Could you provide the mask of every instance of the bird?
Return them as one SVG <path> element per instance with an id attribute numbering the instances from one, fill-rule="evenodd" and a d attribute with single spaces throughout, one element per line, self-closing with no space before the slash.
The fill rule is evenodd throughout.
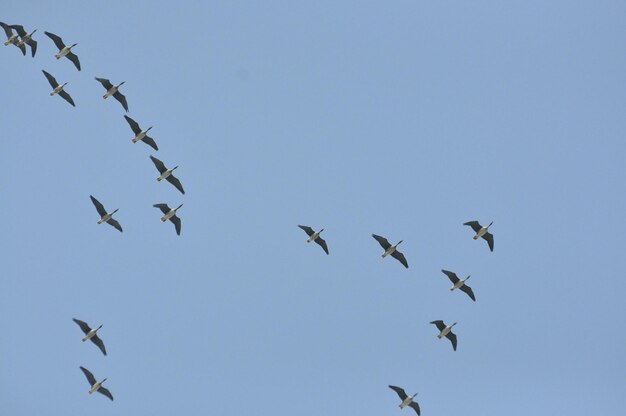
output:
<path id="1" fill-rule="evenodd" d="M 114 85 L 107 79 L 95 77 L 96 80 L 102 84 L 107 91 L 103 96 L 104 100 L 110 96 L 112 96 L 121 103 L 126 112 L 128 112 L 128 105 L 125 96 L 118 91 L 119 87 L 125 83 L 125 81 L 118 84 Z"/>
<path id="2" fill-rule="evenodd" d="M 91 386 L 89 392 L 91 395 L 95 390 L 107 397 L 113 402 L 113 397 L 110 391 L 101 385 L 108 379 L 106 378 L 100 381 L 97 381 L 91 372 L 87 369 L 81 366 L 80 365 L 80 369 L 82 370 Z"/>
<path id="3" fill-rule="evenodd" d="M 22 25 L 10 25 L 19 35 L 21 39 L 17 41 L 16 46 L 20 47 L 24 45 L 24 44 L 28 44 L 31 48 L 32 57 L 34 57 L 37 49 L 37 42 L 32 38 L 33 34 L 38 30 L 36 29 L 29 33 L 25 31 Z"/>
<path id="4" fill-rule="evenodd" d="M 451 332 L 452 327 L 458 323 L 456 322 L 448 326 L 441 320 L 436 320 L 429 323 L 436 325 L 440 332 L 437 336 L 440 340 L 444 336 L 450 340 L 452 344 L 454 352 L 457 348 L 457 338 L 455 334 Z"/>
<path id="5" fill-rule="evenodd" d="M 13 33 L 13 29 L 8 25 L 6 23 L 0 22 L 0 26 L 4 29 L 7 39 L 4 43 L 4 46 L 8 46 L 6 45 L 12 44 L 19 48 L 25 57 L 26 51 L 26 49 L 24 44 L 22 44 L 18 46 L 17 44 L 19 40 L 19 36 L 17 33 Z"/>
<path id="6" fill-rule="evenodd" d="M 170 169 L 166 168 L 166 167 L 162 161 L 150 155 L 150 158 L 154 164 L 161 175 L 157 177 L 157 181 L 161 181 L 162 179 L 166 179 L 170 183 L 183 194 L 185 194 L 183 187 L 181 183 L 172 173 L 179 166 L 176 166 Z"/>
<path id="7" fill-rule="evenodd" d="M 148 131 L 152 129 L 152 126 L 146 129 L 147 130 L 142 130 L 137 122 L 128 116 L 124 115 L 124 117 L 135 134 L 135 136 L 132 140 L 133 144 L 140 140 L 142 141 L 151 147 L 158 152 L 158 147 L 154 140 L 151 137 L 147 136 Z"/>
<path id="8" fill-rule="evenodd" d="M 121 225 L 114 219 L 111 217 L 120 209 L 116 209 L 108 214 L 104 207 L 97 199 L 90 195 L 92 202 L 96 208 L 97 212 L 100 214 L 101 218 L 97 223 L 100 224 L 105 222 L 117 229 L 121 232 L 123 232 Z"/>
<path id="9" fill-rule="evenodd" d="M 97 332 L 104 325 L 101 325 L 96 328 L 91 329 L 86 322 L 79 320 L 75 318 L 72 318 L 75 323 L 81 328 L 85 335 L 82 339 L 83 342 L 90 340 L 100 349 L 105 356 L 107 355 L 105 346 L 102 340 L 98 337 Z"/>
<path id="10" fill-rule="evenodd" d="M 50 96 L 57 94 L 60 96 L 70 104 L 75 107 L 75 103 L 71 97 L 64 89 L 65 85 L 67 85 L 67 82 L 61 85 L 60 85 L 53 76 L 44 70 L 42 70 L 43 73 L 52 87 L 54 91 L 50 92 Z"/>
<path id="11" fill-rule="evenodd" d="M 476 300 L 474 294 L 472 290 L 469 286 L 465 284 L 465 281 L 469 279 L 471 275 L 469 275 L 464 279 L 459 279 L 455 273 L 453 272 L 442 269 L 441 271 L 448 277 L 453 284 L 453 287 L 449 290 L 452 291 L 458 289 L 464 292 L 474 301 Z"/>
<path id="12" fill-rule="evenodd" d="M 390 255 L 396 259 L 401 263 L 407 268 L 409 267 L 407 261 L 405 257 L 402 253 L 397 250 L 398 245 L 404 241 L 400 240 L 396 245 L 391 245 L 387 239 L 381 236 L 372 233 L 372 237 L 378 241 L 385 251 L 382 255 L 382 258 L 384 258 L 388 255 Z"/>
<path id="13" fill-rule="evenodd" d="M 319 231 L 315 232 L 311 227 L 302 225 L 298 225 L 298 227 L 305 231 L 309 237 L 307 240 L 307 243 L 311 243 L 309 242 L 314 241 L 319 245 L 320 245 L 328 256 L 329 252 L 326 241 L 320 237 L 320 233 L 325 230 L 323 228 Z"/>
<path id="14" fill-rule="evenodd" d="M 77 55 L 76 55 L 70 50 L 77 45 L 77 42 L 67 47 L 62 40 L 62 38 L 52 33 L 45 31 L 44 33 L 53 41 L 59 50 L 59 52 L 54 55 L 57 60 L 65 56 L 72 62 L 79 71 L 81 70 L 80 62 Z"/>
<path id="15" fill-rule="evenodd" d="M 485 226 L 481 226 L 478 221 L 470 221 L 463 224 L 464 225 L 469 226 L 477 233 L 473 237 L 474 241 L 475 240 L 481 237 L 487 241 L 490 249 L 493 253 L 494 245 L 494 239 L 492 234 L 488 232 L 488 228 L 493 224 L 493 220 L 489 225 Z"/>
<path id="16" fill-rule="evenodd" d="M 181 229 L 181 222 L 180 218 L 176 214 L 177 210 L 181 208 L 183 204 L 179 205 L 176 209 L 171 209 L 167 204 L 163 203 L 153 204 L 153 207 L 158 208 L 162 211 L 164 215 L 160 218 L 163 223 L 169 219 L 175 226 L 176 231 L 177 235 L 180 235 Z"/>
<path id="17" fill-rule="evenodd" d="M 418 416 L 420 415 L 420 408 L 418 403 L 413 401 L 413 399 L 418 393 L 408 396 L 405 391 L 401 388 L 393 385 L 389 385 L 389 387 L 396 392 L 402 401 L 399 406 L 402 409 L 408 405 L 410 407 L 414 409 Z"/>

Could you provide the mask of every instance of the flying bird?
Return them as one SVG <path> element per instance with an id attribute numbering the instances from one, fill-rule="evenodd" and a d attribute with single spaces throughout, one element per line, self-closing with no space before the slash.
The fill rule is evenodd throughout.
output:
<path id="1" fill-rule="evenodd" d="M 22 52 L 25 57 L 26 51 L 25 44 L 21 44 L 19 47 L 17 44 L 19 40 L 19 36 L 17 33 L 13 33 L 13 29 L 8 25 L 6 23 L 0 22 L 0 26 L 4 29 L 7 39 L 4 43 L 4 47 L 10 44 L 12 44 L 19 48 Z"/>
<path id="2" fill-rule="evenodd" d="M 78 44 L 76 43 L 68 46 L 64 44 L 61 37 L 52 33 L 45 31 L 44 33 L 53 41 L 59 50 L 59 52 L 54 55 L 57 60 L 63 57 L 67 57 L 75 66 L 80 72 L 81 69 L 80 63 L 78 57 L 70 50 Z"/>
<path id="3" fill-rule="evenodd" d="M 167 204 L 164 203 L 154 204 L 153 207 L 158 208 L 162 211 L 164 215 L 160 218 L 163 223 L 169 219 L 175 226 L 176 231 L 177 235 L 180 235 L 181 229 L 181 222 L 180 218 L 176 214 L 177 210 L 181 208 L 183 204 L 179 205 L 176 209 L 171 209 Z"/>
<path id="4" fill-rule="evenodd" d="M 60 85 L 53 76 L 44 70 L 42 70 L 43 73 L 52 87 L 54 91 L 50 92 L 50 96 L 57 94 L 73 106 L 75 106 L 74 102 L 70 95 L 64 90 L 65 85 L 67 85 L 67 82 L 61 85 Z"/>
<path id="5" fill-rule="evenodd" d="M 161 180 L 165 179 L 175 187 L 183 194 L 185 193 L 183 187 L 181 183 L 172 173 L 178 166 L 176 166 L 170 169 L 167 168 L 162 161 L 150 155 L 150 158 L 159 172 L 161 176 L 157 177 L 157 181 L 161 181 Z"/>
<path id="6" fill-rule="evenodd" d="M 396 392 L 402 401 L 399 406 L 402 409 L 408 405 L 410 407 L 414 409 L 418 416 L 420 415 L 420 408 L 418 403 L 413 401 L 414 397 L 419 393 L 416 393 L 410 396 L 407 395 L 404 389 L 396 386 L 389 385 L 389 387 Z"/>
<path id="7" fill-rule="evenodd" d="M 158 146 L 152 138 L 147 135 L 148 131 L 152 129 L 152 126 L 147 128 L 146 130 L 142 130 L 137 122 L 128 116 L 124 115 L 124 117 L 135 134 L 135 136 L 132 140 L 132 143 L 136 143 L 138 141 L 142 141 L 151 147 L 158 152 Z"/>
<path id="8" fill-rule="evenodd" d="M 493 220 L 489 225 L 485 226 L 481 226 L 478 221 L 470 221 L 463 224 L 469 226 L 477 233 L 473 237 L 474 241 L 475 240 L 481 237 L 487 241 L 490 249 L 493 253 L 494 245 L 494 239 L 492 234 L 488 232 L 489 227 L 493 224 Z"/>
<path id="9" fill-rule="evenodd" d="M 96 80 L 101 83 L 107 91 L 103 96 L 103 100 L 111 96 L 112 96 L 121 103 L 126 112 L 128 112 L 128 105 L 125 96 L 118 91 L 120 86 L 126 82 L 124 81 L 118 84 L 114 85 L 107 79 L 95 77 Z"/>
<path id="10" fill-rule="evenodd" d="M 444 270 L 440 270 L 449 278 L 453 285 L 450 291 L 454 291 L 455 289 L 459 289 L 465 293 L 474 301 L 476 300 L 472 289 L 464 283 L 470 278 L 470 275 L 463 279 L 459 279 L 455 273 L 450 271 Z"/>
<path id="11" fill-rule="evenodd" d="M 305 231 L 309 237 L 307 240 L 307 243 L 311 243 L 309 242 L 314 241 L 319 245 L 320 245 L 327 255 L 329 254 L 329 251 L 325 240 L 320 237 L 320 233 L 325 230 L 323 228 L 316 232 L 311 228 L 312 227 L 302 225 L 298 225 L 298 227 Z"/>
<path id="12" fill-rule="evenodd" d="M 101 218 L 97 223 L 100 224 L 105 222 L 117 229 L 121 232 L 123 231 L 121 225 L 114 219 L 111 217 L 120 209 L 116 209 L 108 214 L 104 207 L 97 199 L 90 195 L 90 197 L 98 213 L 100 214 Z"/>
<path id="13" fill-rule="evenodd" d="M 382 259 L 389 255 L 396 259 L 401 263 L 407 268 L 409 267 L 407 261 L 405 257 L 402 253 L 397 250 L 398 245 L 404 241 L 400 240 L 396 245 L 391 245 L 387 239 L 381 236 L 372 233 L 372 237 L 377 240 L 384 250 L 385 250 L 382 255 Z"/>
<path id="14" fill-rule="evenodd" d="M 102 340 L 98 337 L 97 332 L 103 325 L 97 327 L 92 329 L 86 322 L 73 318 L 73 320 L 81 329 L 85 335 L 82 339 L 83 342 L 90 340 L 100 349 L 105 356 L 107 355 L 105 346 Z"/>
<path id="15" fill-rule="evenodd" d="M 458 323 L 456 322 L 450 325 L 446 325 L 442 320 L 436 320 L 429 323 L 436 325 L 440 332 L 436 337 L 440 339 L 445 336 L 447 338 L 451 341 L 454 351 L 456 351 L 457 345 L 457 338 L 455 334 L 451 332 L 452 327 Z"/>
<path id="16" fill-rule="evenodd" d="M 14 29 L 19 35 L 21 39 L 17 41 L 16 46 L 20 47 L 24 45 L 24 44 L 28 44 L 31 48 L 32 57 L 34 57 L 37 49 L 37 42 L 32 38 L 33 34 L 38 30 L 36 29 L 29 33 L 25 31 L 22 25 L 11 25 L 10 27 Z"/>
<path id="17" fill-rule="evenodd" d="M 81 369 L 85 375 L 91 387 L 90 386 L 89 394 L 92 394 L 95 390 L 107 397 L 113 402 L 113 397 L 110 391 L 101 385 L 108 379 L 106 378 L 100 381 L 97 381 L 91 372 L 84 367 L 80 366 L 80 370 Z"/>

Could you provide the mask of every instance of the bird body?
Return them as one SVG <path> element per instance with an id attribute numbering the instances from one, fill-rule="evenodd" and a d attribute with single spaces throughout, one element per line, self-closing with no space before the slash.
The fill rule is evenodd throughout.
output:
<path id="1" fill-rule="evenodd" d="M 309 237 L 307 240 L 307 243 L 314 241 L 319 245 L 320 245 L 327 255 L 329 254 L 328 246 L 325 240 L 320 237 L 321 232 L 325 230 L 323 228 L 318 231 L 314 231 L 311 227 L 302 225 L 298 225 L 298 227 L 305 231 Z"/>
<path id="2" fill-rule="evenodd" d="M 100 325 L 99 327 L 91 329 L 82 339 L 83 343 L 84 342 L 91 339 L 95 336 L 97 332 L 103 325 Z"/>
<path id="3" fill-rule="evenodd" d="M 488 232 L 489 227 L 493 224 L 493 220 L 489 225 L 485 226 L 481 226 L 478 221 L 470 221 L 463 224 L 469 226 L 475 231 L 475 235 L 473 237 L 474 241 L 481 237 L 486 240 L 491 251 L 493 252 L 494 244 L 494 239 L 492 234 Z"/>
<path id="4" fill-rule="evenodd" d="M 408 263 L 405 257 L 401 252 L 396 249 L 398 245 L 404 241 L 400 239 L 400 241 L 394 245 L 390 244 L 388 240 L 384 237 L 372 233 L 372 237 L 378 241 L 381 246 L 385 250 L 380 257 L 384 258 L 389 255 L 390 255 L 396 259 L 406 267 L 404 268 L 409 268 Z"/>
<path id="5" fill-rule="evenodd" d="M 389 385 L 389 387 L 396 392 L 402 401 L 399 405 L 400 409 L 402 409 L 407 406 L 408 406 L 414 409 L 418 416 L 420 415 L 420 408 L 418 403 L 412 400 L 417 396 L 418 392 L 412 395 L 407 395 L 405 391 L 401 388 L 396 386 Z"/>

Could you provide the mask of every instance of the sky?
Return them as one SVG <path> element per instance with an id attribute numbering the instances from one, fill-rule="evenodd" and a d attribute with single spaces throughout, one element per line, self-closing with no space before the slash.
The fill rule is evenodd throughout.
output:
<path id="1" fill-rule="evenodd" d="M 226 414 L 407 416 L 390 384 L 417 395 L 423 415 L 618 415 L 626 405 L 625 219 L 626 4 L 622 1 L 325 1 L 113 1 L 105 2 L 3 0 L 1 21 L 37 30 L 38 54 L 25 57 L 14 46 L 0 47 L 0 150 L 2 213 L 0 240 L 0 415 Z M 133 139 L 121 105 L 109 97 L 94 76 L 121 83 L 132 116 L 159 144 L 159 152 Z M 68 59 L 55 60 L 56 47 L 42 32 L 53 32 L 75 47 L 83 68 L 79 73 Z M 172 223 L 162 223 L 154 203 L 181 204 L 182 234 L 177 236 Z M 157 178 L 150 154 L 176 169 L 186 194 Z M 410 268 L 385 257 L 372 232 L 399 242 Z M 105 358 L 83 335 L 72 317 L 97 327 L 109 353 Z M 493 224 L 494 253 L 462 223 L 472 220 Z M 451 287 L 441 268 L 468 276 L 477 302 Z M 125 232 L 101 223 L 88 195 L 114 211 Z M 78 366 L 89 368 L 115 396 L 114 402 L 90 389 Z M 331 255 L 308 243 L 298 223 L 321 229 Z M 75 100 L 75 109 L 51 92 L 42 68 L 54 75 Z M 456 322 L 457 352 L 429 321 Z"/>

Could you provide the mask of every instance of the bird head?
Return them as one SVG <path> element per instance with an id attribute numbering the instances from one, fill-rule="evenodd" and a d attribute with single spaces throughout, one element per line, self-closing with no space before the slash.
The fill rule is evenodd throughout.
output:
<path id="1" fill-rule="evenodd" d="M 403 240 L 401 240 L 395 245 L 397 246 L 403 242 Z"/>
<path id="2" fill-rule="evenodd" d="M 493 221 L 491 222 L 490 223 L 486 228 L 489 228 L 493 223 Z"/>
<path id="3" fill-rule="evenodd" d="M 178 164 L 177 166 L 174 167 L 170 170 L 172 171 L 178 168 Z"/>
<path id="4" fill-rule="evenodd" d="M 176 210 L 180 209 L 183 205 L 184 204 L 180 204 L 175 210 Z"/>
<path id="5" fill-rule="evenodd" d="M 120 208 L 116 209 L 110 214 L 112 214 L 116 213 L 119 209 Z"/>
<path id="6" fill-rule="evenodd" d="M 76 43 L 72 45 L 71 44 L 70 49 L 78 45 L 78 43 Z"/>

